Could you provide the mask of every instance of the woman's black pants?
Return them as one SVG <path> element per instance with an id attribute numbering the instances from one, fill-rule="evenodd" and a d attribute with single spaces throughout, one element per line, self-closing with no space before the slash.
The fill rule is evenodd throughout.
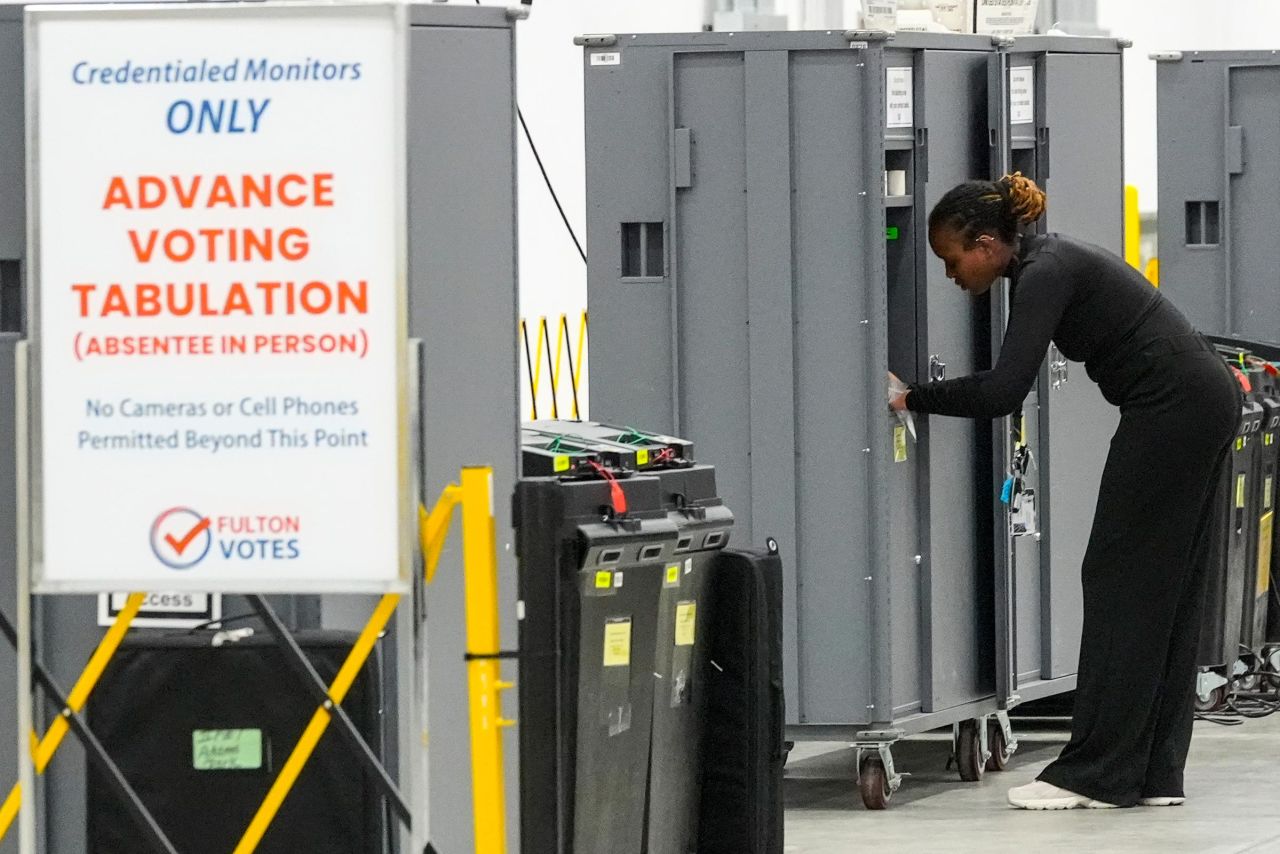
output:
<path id="1" fill-rule="evenodd" d="M 1082 570 L 1084 624 L 1071 738 L 1059 757 L 1042 772 L 1039 779 L 1084 796 L 1122 806 L 1134 805 L 1140 798 L 1184 796 L 1183 776 L 1193 723 L 1197 652 L 1209 557 L 1209 533 L 1215 484 L 1241 416 L 1240 390 L 1221 359 L 1197 336 L 1199 344 L 1174 346 L 1125 366 L 1125 376 L 1098 377 L 1109 400 L 1120 399 L 1121 421 L 1110 445 Z"/>

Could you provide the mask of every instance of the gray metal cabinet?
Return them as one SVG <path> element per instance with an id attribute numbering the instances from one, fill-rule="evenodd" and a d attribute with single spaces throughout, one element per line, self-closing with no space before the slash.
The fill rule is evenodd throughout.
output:
<path id="1" fill-rule="evenodd" d="M 894 776 L 885 745 L 904 733 L 980 720 L 1021 700 L 1072 688 L 1080 632 L 1079 566 L 1113 417 L 1091 383 L 1049 366 L 1025 408 L 1026 437 L 1039 462 L 1028 476 L 1041 495 L 1041 535 L 1009 539 L 1008 519 L 994 497 L 1007 465 L 1001 447 L 1006 431 L 959 419 L 918 418 L 918 442 L 903 438 L 883 404 L 886 368 L 911 381 L 962 375 L 990 366 L 1003 326 L 1003 303 L 974 301 L 951 284 L 927 246 L 927 212 L 947 189 L 964 180 L 1019 169 L 1045 183 L 1052 199 L 1047 226 L 1119 250 L 1121 243 L 1120 48 L 1114 39 L 1026 39 L 996 48 L 988 38 L 851 32 L 585 36 L 588 287 L 593 326 L 593 409 L 602 418 L 688 436 L 718 469 L 722 491 L 746 540 L 776 536 L 788 558 L 784 630 L 788 725 L 791 738 L 848 738 L 879 753 Z"/>
<path id="2" fill-rule="evenodd" d="M 585 37 L 588 293 L 593 323 L 593 411 L 605 418 L 691 437 L 703 459 L 716 462 L 721 489 L 746 540 L 777 537 L 786 556 L 785 659 L 789 732 L 796 738 L 849 737 L 875 742 L 996 712 L 989 525 L 968 511 L 991 494 L 986 434 L 970 421 L 920 418 L 917 442 L 905 437 L 884 405 L 886 369 L 910 380 L 972 372 L 987 344 L 983 313 L 945 277 L 941 263 L 927 252 L 926 209 L 954 184 L 988 171 L 987 64 L 993 48 L 989 38 L 871 33 L 712 33 Z"/>
<path id="3" fill-rule="evenodd" d="M 1078 664 L 1083 605 L 1079 570 L 1090 530 L 1107 447 L 1119 417 L 1080 366 L 1071 364 L 1052 346 L 1036 387 L 1024 405 L 1025 430 L 1017 423 L 1013 428 L 1032 450 L 1036 464 L 1030 481 L 1038 490 L 1039 533 L 1015 539 L 1009 592 L 1011 653 L 1009 687 L 1011 699 L 1025 701 L 1071 689 Z M 991 60 L 1005 81 L 1008 100 L 1002 112 L 1007 149 L 1003 171 L 1019 171 L 1037 181 L 1048 194 L 1049 206 L 1038 230 L 1065 234 L 1123 254 L 1123 137 L 1122 69 L 1124 43 L 1114 39 L 1031 37 L 1018 39 Z"/>
<path id="4" fill-rule="evenodd" d="M 519 470 L 518 364 L 515 334 L 518 315 L 517 270 L 515 28 L 503 7 L 470 8 L 421 3 L 410 8 L 408 113 L 410 337 L 422 339 L 421 453 L 424 498 L 432 502 L 466 465 L 492 465 L 498 552 L 499 621 L 503 650 L 516 648 L 517 584 L 510 502 Z M 446 544 L 436 577 L 426 594 L 426 634 L 430 736 L 430 840 L 438 851 L 474 850 L 470 774 L 469 713 L 466 686 L 464 583 L 460 528 L 455 528 Z M 518 744 L 513 730 L 504 737 L 508 844 L 514 851 L 518 837 Z M 503 707 L 513 717 L 517 702 L 516 692 L 505 692 Z"/>
<path id="5" fill-rule="evenodd" d="M 1280 58 L 1272 51 L 1218 51 L 1157 54 L 1158 185 L 1159 189 L 1158 244 L 1161 289 L 1204 333 L 1280 343 L 1280 243 L 1275 236 L 1276 223 L 1280 221 L 1280 200 L 1275 191 L 1280 182 Z"/>

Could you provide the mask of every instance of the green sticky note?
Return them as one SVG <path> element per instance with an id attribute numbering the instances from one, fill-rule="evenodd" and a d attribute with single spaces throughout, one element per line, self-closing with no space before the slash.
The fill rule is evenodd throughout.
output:
<path id="1" fill-rule="evenodd" d="M 235 729 L 231 730 L 193 730 L 192 742 L 193 748 L 193 769 L 202 771 L 231 770 L 260 770 L 263 765 L 263 744 L 262 731 L 258 729 Z"/>
<path id="2" fill-rule="evenodd" d="M 899 240 L 899 227 L 892 226 L 886 228 L 886 240 Z"/>

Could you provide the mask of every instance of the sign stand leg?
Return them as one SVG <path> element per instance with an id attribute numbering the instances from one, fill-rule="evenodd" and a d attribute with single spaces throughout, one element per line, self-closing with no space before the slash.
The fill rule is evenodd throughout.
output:
<path id="1" fill-rule="evenodd" d="M 28 405 L 29 382 L 27 342 L 23 341 L 16 348 L 15 390 L 16 418 L 17 544 L 17 691 L 17 752 L 19 768 L 19 787 L 28 804 L 28 809 L 19 811 L 19 854 L 36 854 L 36 798 L 33 754 L 33 711 L 31 581 L 32 564 L 30 520 L 29 418 Z"/>
<path id="2" fill-rule="evenodd" d="M 416 537 L 415 542 L 413 585 L 408 607 L 398 615 L 398 638 L 408 635 L 408 649 L 401 643 L 400 649 L 410 653 L 409 679 L 400 681 L 400 691 L 409 690 L 408 703 L 400 702 L 400 708 L 408 710 L 408 723 L 400 726 L 402 769 L 403 778 L 407 779 L 411 810 L 414 818 L 410 833 L 410 853 L 426 851 L 430 835 L 429 818 L 428 701 L 426 639 L 426 605 L 425 574 L 421 569 L 426 556 L 421 547 L 421 537 Z M 411 495 L 424 496 L 422 401 L 423 342 L 411 337 L 407 343 L 408 362 L 407 367 L 410 430 Z"/>

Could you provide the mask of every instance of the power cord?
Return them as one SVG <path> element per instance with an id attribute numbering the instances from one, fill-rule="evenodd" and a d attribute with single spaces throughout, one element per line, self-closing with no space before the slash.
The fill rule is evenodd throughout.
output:
<path id="1" fill-rule="evenodd" d="M 588 261 L 584 250 L 565 212 L 546 170 L 523 115 L 522 111 L 517 105 L 517 115 L 536 162 L 542 174 L 545 183 L 566 228 L 584 264 Z"/>
<path id="2" fill-rule="evenodd" d="M 544 180 L 546 186 L 566 228 L 584 264 L 587 264 L 587 257 L 580 241 L 576 234 L 559 199 L 558 195 L 548 174 L 519 105 L 517 103 L 517 116 L 525 137 L 527 141 Z M 531 6 L 532 0 L 522 0 L 523 5 Z M 480 0 L 476 0 L 476 5 L 482 5 Z"/>

